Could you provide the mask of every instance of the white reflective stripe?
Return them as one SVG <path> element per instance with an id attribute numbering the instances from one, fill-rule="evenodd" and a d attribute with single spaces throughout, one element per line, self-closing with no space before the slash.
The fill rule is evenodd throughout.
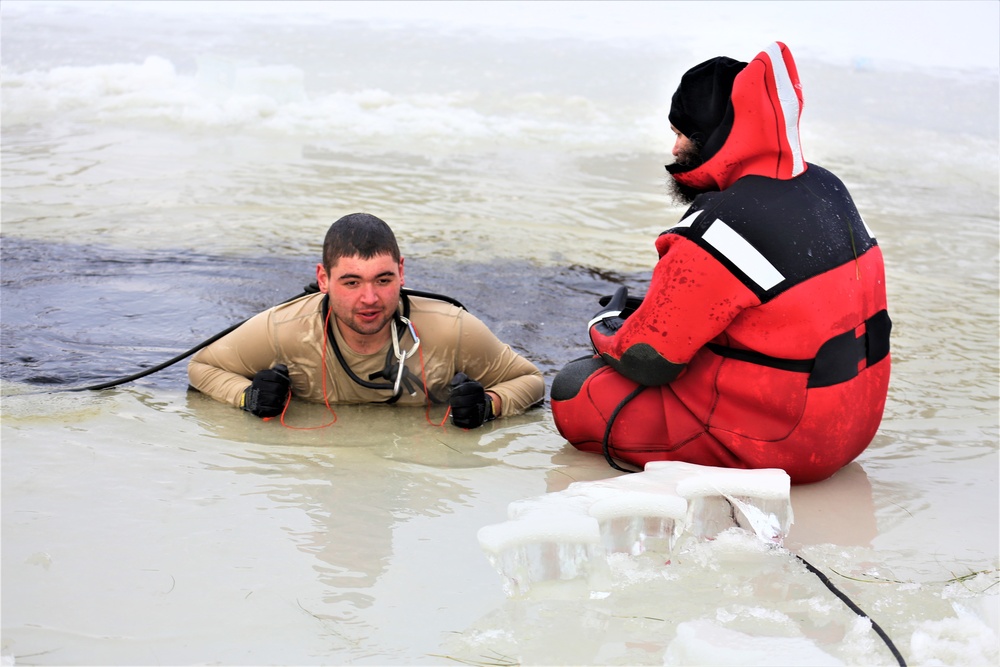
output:
<path id="1" fill-rule="evenodd" d="M 804 171 L 804 166 L 798 129 L 800 107 L 797 95 L 782 56 L 780 48 L 777 43 L 773 43 L 765 49 L 771 60 L 777 91 L 778 98 L 784 116 L 786 138 L 791 148 L 793 160 L 792 176 L 796 176 Z"/>
<path id="2" fill-rule="evenodd" d="M 681 228 L 685 228 L 690 227 L 701 214 L 704 211 L 700 210 L 689 215 L 680 221 L 670 229 Z"/>
<path id="3" fill-rule="evenodd" d="M 861 219 L 866 231 L 871 239 L 875 239 L 875 235 L 874 235 L 862 216 L 860 216 L 860 212 L 858 216 L 862 218 Z"/>
<path id="4" fill-rule="evenodd" d="M 703 235 L 703 239 L 717 250 L 764 290 L 770 289 L 785 278 L 766 258 L 741 236 L 724 222 L 718 219 L 711 224 Z"/>
<path id="5" fill-rule="evenodd" d="M 599 323 L 604 321 L 605 319 L 619 317 L 621 313 L 620 309 L 619 311 L 608 311 L 602 312 L 597 315 L 589 321 L 587 327 L 588 331 L 594 326 Z"/>

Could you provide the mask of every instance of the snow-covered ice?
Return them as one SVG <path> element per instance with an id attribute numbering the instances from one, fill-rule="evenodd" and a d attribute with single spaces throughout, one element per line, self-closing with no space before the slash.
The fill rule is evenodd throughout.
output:
<path id="1" fill-rule="evenodd" d="M 513 502 L 508 507 L 508 521 L 483 527 L 478 534 L 480 545 L 503 579 L 507 596 L 522 595 L 541 582 L 573 580 L 599 592 L 608 586 L 608 557 L 613 554 L 637 556 L 651 551 L 668 559 L 683 538 L 711 539 L 723 531 L 735 527 L 747 530 L 766 542 L 780 545 L 793 520 L 790 498 L 790 479 L 784 471 L 775 469 L 743 470 L 710 467 L 678 462 L 652 462 L 639 473 L 602 480 L 573 483 L 565 490 Z"/>

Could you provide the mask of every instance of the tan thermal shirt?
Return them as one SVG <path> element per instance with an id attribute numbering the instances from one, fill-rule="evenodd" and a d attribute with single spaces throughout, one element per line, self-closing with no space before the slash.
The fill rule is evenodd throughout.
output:
<path id="1" fill-rule="evenodd" d="M 308 401 L 323 402 L 323 348 L 326 343 L 326 398 L 331 403 L 364 403 L 383 402 L 392 396 L 392 389 L 374 389 L 363 387 L 350 378 L 337 359 L 329 342 L 325 341 L 322 306 L 324 294 L 312 294 L 272 308 L 257 315 L 229 334 L 201 350 L 192 358 L 188 368 L 190 385 L 220 401 L 237 406 L 256 372 L 281 364 L 288 366 L 293 396 Z M 502 416 L 518 415 L 544 398 L 544 381 L 539 370 L 501 341 L 477 318 L 468 312 L 440 300 L 410 296 L 410 319 L 420 340 L 419 352 L 407 360 L 406 366 L 421 381 L 414 396 L 404 390 L 397 403 L 401 405 L 425 405 L 425 396 L 421 384 L 425 376 L 429 393 L 440 399 L 447 400 L 449 382 L 459 370 L 501 398 Z M 331 324 L 343 357 L 356 376 L 368 382 L 370 374 L 384 370 L 391 342 L 374 354 L 364 355 L 353 352 L 342 339 L 337 326 Z M 408 331 L 400 343 L 401 350 L 409 350 L 415 342 Z M 381 384 L 394 382 L 380 377 L 372 381 Z"/>

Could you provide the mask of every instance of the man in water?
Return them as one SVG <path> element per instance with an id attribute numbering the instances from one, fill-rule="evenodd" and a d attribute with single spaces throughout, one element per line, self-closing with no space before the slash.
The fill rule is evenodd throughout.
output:
<path id="1" fill-rule="evenodd" d="M 519 414 L 544 399 L 544 383 L 540 370 L 499 340 L 478 318 L 451 302 L 404 291 L 404 263 L 393 232 L 385 222 L 371 214 L 357 213 L 343 217 L 330 227 L 324 240 L 323 261 L 316 266 L 318 291 L 258 314 L 229 334 L 198 352 L 188 366 L 190 385 L 204 393 L 263 418 L 281 414 L 291 394 L 307 401 L 334 403 L 393 403 L 401 405 L 448 404 L 454 425 L 473 429 L 495 418 Z"/>
<path id="2" fill-rule="evenodd" d="M 854 459 L 871 443 L 882 418 L 890 375 L 889 333 L 882 253 L 842 182 L 824 168 L 804 162 L 798 130 L 803 94 L 793 59 L 785 44 L 774 43 L 748 63 L 717 57 L 688 70 L 673 97 L 669 117 L 675 135 L 674 164 L 668 166 L 679 199 L 690 206 L 679 222 L 656 239 L 659 256 L 646 297 L 630 299 L 622 286 L 588 325 L 595 356 L 571 362 L 555 377 L 550 395 L 557 429 L 576 447 L 641 466 L 650 461 L 669 460 L 736 468 L 782 468 L 797 483 L 823 480 Z"/>

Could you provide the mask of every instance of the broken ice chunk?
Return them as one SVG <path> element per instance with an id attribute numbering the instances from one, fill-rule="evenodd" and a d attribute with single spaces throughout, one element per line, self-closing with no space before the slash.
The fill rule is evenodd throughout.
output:
<path id="1" fill-rule="evenodd" d="M 636 555 L 649 551 L 671 554 L 682 534 L 709 539 L 734 526 L 750 531 L 765 541 L 780 543 L 792 522 L 789 476 L 782 470 L 735 470 L 675 462 L 648 463 L 644 472 L 602 480 L 573 483 L 565 490 L 509 503 L 507 522 L 481 528 L 478 541 L 504 580 L 505 592 L 510 596 L 526 594 L 535 584 L 550 581 L 571 581 L 588 585 L 591 591 L 604 589 L 608 579 L 608 554 L 621 553 Z"/>
<path id="2" fill-rule="evenodd" d="M 524 595 L 536 584 L 547 581 L 565 581 L 581 579 L 591 588 L 605 588 L 607 577 L 607 565 L 597 520 L 581 513 L 557 510 L 545 516 L 530 517 L 531 507 L 522 507 L 523 513 L 520 519 L 481 528 L 477 534 L 481 548 L 487 553 L 489 561 L 504 579 L 504 589 L 508 597 Z"/>
<path id="3" fill-rule="evenodd" d="M 650 550 L 666 554 L 671 552 L 684 527 L 684 521 L 687 511 L 687 503 L 678 496 L 632 491 L 618 496 L 599 500 L 590 507 L 590 515 L 599 521 L 602 540 L 607 553 L 627 553 L 631 555 L 638 555 Z"/>
<path id="4" fill-rule="evenodd" d="M 793 522 L 793 514 L 790 502 L 790 477 L 781 469 L 743 470 L 695 466 L 676 484 L 677 493 L 688 501 L 688 521 L 690 534 L 697 538 L 712 538 L 724 530 L 735 526 L 752 532 L 763 540 L 780 544 Z M 668 468 L 674 474 L 679 470 L 675 464 L 658 462 L 647 464 L 646 471 L 656 473 Z"/>
<path id="5" fill-rule="evenodd" d="M 603 543 L 607 553 L 623 553 L 638 555 L 647 551 L 653 551 L 668 555 L 682 530 L 687 508 L 687 502 L 677 495 L 672 485 L 642 473 L 601 480 L 573 483 L 562 494 L 550 494 L 546 497 L 562 503 L 570 503 L 598 520 Z"/>

